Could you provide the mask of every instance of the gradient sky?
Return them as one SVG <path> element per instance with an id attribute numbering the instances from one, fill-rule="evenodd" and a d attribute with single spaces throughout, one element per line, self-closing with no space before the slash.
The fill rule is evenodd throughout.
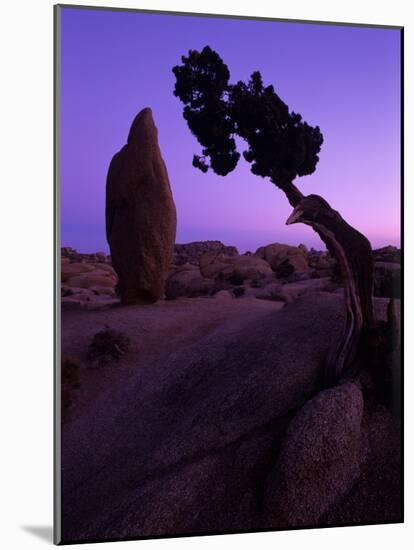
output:
<path id="1" fill-rule="evenodd" d="M 230 69 L 231 81 L 246 80 L 254 70 L 260 70 L 265 84 L 273 84 L 279 96 L 311 125 L 319 125 L 325 139 L 315 174 L 294 180 L 304 194 L 319 193 L 351 224 L 367 236 L 374 247 L 400 243 L 400 34 L 399 30 L 263 21 L 240 20 L 65 8 L 61 11 L 61 186 L 62 246 L 71 246 L 82 252 L 107 251 L 104 216 L 106 175 L 111 158 L 125 143 L 132 120 L 142 108 L 150 106 L 158 129 L 160 147 L 167 166 L 178 215 L 177 242 L 214 239 L 236 246 L 243 252 L 271 242 L 302 243 L 320 249 L 325 248 L 313 230 L 305 225 L 284 226 L 291 209 L 284 194 L 267 180 L 251 174 L 247 163 L 242 159 L 235 171 L 224 178 L 211 173 L 203 174 L 192 166 L 192 156 L 202 150 L 182 118 L 182 104 L 173 94 L 175 78 L 171 70 L 190 49 L 201 49 L 207 44 L 217 51 Z"/>

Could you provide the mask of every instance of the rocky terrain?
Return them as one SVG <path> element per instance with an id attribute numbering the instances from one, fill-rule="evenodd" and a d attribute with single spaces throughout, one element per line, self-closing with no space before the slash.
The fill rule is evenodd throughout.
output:
<path id="1" fill-rule="evenodd" d="M 192 298 L 201 296 L 224 299 L 252 297 L 287 302 L 291 302 L 304 293 L 320 290 L 341 292 L 341 281 L 336 261 L 325 251 L 308 250 L 303 244 L 297 247 L 275 243 L 260 248 L 254 253 L 239 254 L 236 247 L 225 245 L 219 241 L 205 241 L 182 244 L 176 244 L 164 287 L 163 297 L 167 299 Z M 111 263 L 111 257 L 102 252 L 91 254 L 81 254 L 70 248 L 61 248 L 62 309 L 84 309 L 89 310 L 113 305 L 119 302 L 117 289 L 118 277 Z M 374 296 L 401 298 L 401 277 L 400 250 L 390 246 L 374 251 L 375 267 Z"/>
<path id="2" fill-rule="evenodd" d="M 111 264 L 110 258 L 104 252 L 98 252 L 94 254 L 79 254 L 73 249 L 68 247 L 61 250 L 61 301 L 62 311 L 69 308 L 88 309 L 102 307 L 119 303 L 119 299 L 115 290 L 118 282 L 118 278 Z"/>
<path id="3" fill-rule="evenodd" d="M 344 315 L 343 297 L 333 292 L 317 291 L 305 293 L 290 303 L 247 297 L 243 299 L 207 299 L 203 297 L 159 301 L 155 304 L 98 309 L 94 311 L 70 310 L 62 314 L 62 353 L 78 363 L 79 370 L 70 408 L 64 411 L 62 444 L 63 490 L 63 532 L 65 540 L 143 536 L 320 525 L 331 523 L 398 521 L 401 517 L 400 440 L 399 417 L 369 395 L 370 381 L 354 380 L 329 390 L 323 387 L 323 362 L 338 342 Z M 121 332 L 131 344 L 116 360 L 90 361 L 90 349 L 94 336 L 110 329 Z M 376 298 L 375 303 L 378 319 L 384 319 L 388 299 Z"/>
<path id="4" fill-rule="evenodd" d="M 80 254 L 71 248 L 62 249 L 62 349 L 65 365 L 62 451 L 63 481 L 63 536 L 69 541 L 103 538 L 130 537 L 336 524 L 399 521 L 401 516 L 399 355 L 392 357 L 391 402 L 383 403 L 371 395 L 372 379 L 354 379 L 331 389 L 324 388 L 323 364 L 339 340 L 344 314 L 342 291 L 334 260 L 325 252 L 274 244 L 240 256 L 236 248 L 209 241 L 176 246 L 165 289 L 165 298 L 154 304 L 119 306 L 116 275 L 109 256 L 102 253 Z M 102 361 L 91 356 L 91 347 L 97 335 L 104 336 L 112 330 Z M 376 318 L 385 320 L 388 298 L 375 298 Z M 378 263 L 397 265 L 396 254 L 376 251 Z"/>
<path id="5" fill-rule="evenodd" d="M 331 361 L 351 333 L 344 331 L 345 319 L 352 324 L 354 310 L 345 307 L 344 290 L 337 261 L 327 252 L 273 242 L 241 255 L 236 247 L 216 241 L 175 244 L 176 211 L 150 108 L 142 110 L 132 122 L 127 142 L 111 161 L 106 184 L 106 231 L 111 253 L 82 254 L 71 248 L 61 249 L 62 513 L 62 540 L 69 543 L 128 537 L 143 537 L 344 524 L 396 522 L 402 519 L 401 454 L 401 367 L 399 337 L 399 299 L 401 292 L 401 252 L 390 246 L 375 251 L 373 333 L 369 332 L 371 358 L 361 350 L 341 379 L 332 375 Z M 370 275 L 370 258 L 364 257 Z"/>
<path id="6" fill-rule="evenodd" d="M 380 249 L 374 250 L 373 252 L 375 264 L 374 281 L 374 295 L 377 296 L 401 298 L 401 251 L 395 247 L 391 246 L 387 246 Z"/>

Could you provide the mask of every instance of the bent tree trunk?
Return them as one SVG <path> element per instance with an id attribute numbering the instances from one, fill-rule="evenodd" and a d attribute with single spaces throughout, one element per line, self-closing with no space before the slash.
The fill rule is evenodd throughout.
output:
<path id="1" fill-rule="evenodd" d="M 317 195 L 304 196 L 293 184 L 278 185 L 285 193 L 290 203 L 295 208 L 285 223 L 303 223 L 311 226 L 325 244 L 330 253 L 338 261 L 344 285 L 346 312 L 344 328 L 341 340 L 334 354 L 328 361 L 327 372 L 331 383 L 335 381 L 348 370 L 352 369 L 356 366 L 361 346 L 367 340 L 374 326 L 373 299 L 373 265 L 372 248 L 367 238 L 351 226 L 321 197 Z"/>

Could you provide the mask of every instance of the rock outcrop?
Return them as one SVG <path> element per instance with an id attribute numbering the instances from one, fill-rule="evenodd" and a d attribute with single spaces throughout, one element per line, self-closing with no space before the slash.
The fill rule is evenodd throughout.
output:
<path id="1" fill-rule="evenodd" d="M 349 383 L 323 391 L 306 403 L 290 423 L 280 451 L 278 462 L 267 483 L 265 507 L 268 511 L 271 524 L 288 525 L 294 527 L 314 526 L 318 524 L 325 513 L 349 491 L 360 473 L 360 465 L 362 453 L 361 426 L 363 411 L 363 397 L 360 389 L 355 383 Z"/>
<path id="2" fill-rule="evenodd" d="M 83 254 L 79 253 L 73 249 L 63 248 L 61 251 L 61 302 L 62 310 L 73 309 L 91 310 L 113 305 L 119 302 L 115 289 L 118 282 L 118 278 L 112 266 L 110 265 L 108 257 L 104 253 L 88 254 Z"/>
<path id="3" fill-rule="evenodd" d="M 256 297 L 260 299 L 265 299 L 277 301 L 279 300 L 289 303 L 293 302 L 301 296 L 307 293 L 321 291 L 332 292 L 335 288 L 329 278 L 321 278 L 319 279 L 312 279 L 291 283 L 281 284 L 277 282 L 272 282 L 261 289 L 257 292 Z"/>
<path id="4" fill-rule="evenodd" d="M 64 512 L 63 530 L 65 539 L 154 535 L 257 527 L 257 505 L 262 485 L 274 460 L 273 445 L 280 440 L 289 412 L 302 405 L 318 391 L 322 361 L 340 335 L 340 326 L 335 320 L 342 310 L 341 298 L 330 295 L 322 301 L 316 293 L 282 310 L 267 302 L 257 300 L 254 306 L 242 300 L 202 300 L 213 308 L 237 306 L 239 313 L 228 323 L 212 322 L 189 341 L 164 356 L 156 355 L 143 371 L 139 368 L 142 352 L 131 358 L 136 376 L 122 387 L 122 407 L 113 408 L 116 402 L 114 386 L 110 399 L 95 400 L 87 417 L 69 423 L 66 427 L 62 452 L 62 465 L 65 470 L 63 492 Z M 165 302 L 146 308 L 164 312 L 163 319 L 175 302 Z M 112 322 L 118 326 L 123 315 L 129 315 L 118 308 Z M 163 335 L 177 335 L 174 326 L 177 311 L 170 328 L 164 328 Z M 307 329 L 297 347 L 297 334 L 305 325 Z M 151 335 L 150 331 L 142 335 L 145 340 Z"/>
<path id="5" fill-rule="evenodd" d="M 237 247 L 224 245 L 221 241 L 196 241 L 182 244 L 175 244 L 173 263 L 178 266 L 187 263 L 193 264 L 198 266 L 200 258 L 203 254 L 210 253 L 222 254 L 230 256 L 238 255 Z"/>
<path id="6" fill-rule="evenodd" d="M 400 298 L 401 294 L 402 279 L 401 274 L 401 268 L 400 264 L 393 261 L 376 261 L 374 264 L 374 296 Z"/>
<path id="7" fill-rule="evenodd" d="M 82 382 L 84 404 L 64 426 L 62 440 L 63 539 L 73 542 L 88 539 L 130 537 L 284 528 L 318 521 L 319 525 L 346 523 L 401 521 L 401 482 L 398 427 L 387 410 L 366 399 L 363 406 L 359 384 L 348 383 L 330 390 L 322 390 L 322 376 L 325 360 L 337 347 L 344 318 L 343 296 L 316 291 L 302 296 L 282 309 L 278 303 L 253 299 L 232 299 L 229 293 L 210 300 L 205 298 L 162 302 L 144 307 L 114 308 L 109 318 L 106 311 L 83 316 L 73 312 L 63 317 L 62 352 L 69 357 L 84 356 L 92 336 L 106 323 L 123 328 L 132 341 L 131 350 L 114 368 L 108 367 L 104 373 L 85 368 Z M 376 299 L 376 318 L 384 320 L 388 299 Z"/>
<path id="8" fill-rule="evenodd" d="M 272 274 L 271 268 L 267 262 L 255 256 L 243 255 L 232 255 L 218 254 L 211 252 L 203 255 L 200 259 L 200 270 L 203 276 L 208 278 L 234 281 L 237 285 L 248 279 L 260 279 Z"/>
<path id="9" fill-rule="evenodd" d="M 401 250 L 394 246 L 389 245 L 378 249 L 373 250 L 373 256 L 375 261 L 388 262 L 401 264 Z"/>
<path id="10" fill-rule="evenodd" d="M 307 271 L 309 267 L 308 264 L 306 247 L 302 246 L 296 247 L 278 243 L 274 243 L 258 248 L 255 255 L 262 259 L 266 260 L 279 277 L 288 276 L 295 272 L 300 272 Z"/>
<path id="11" fill-rule="evenodd" d="M 166 292 L 166 299 L 173 299 L 181 297 L 193 297 L 202 296 L 208 294 L 214 283 L 213 281 L 202 276 L 198 267 L 191 264 L 184 264 L 177 269 L 177 271 L 170 276 L 167 281 Z"/>
<path id="12" fill-rule="evenodd" d="M 106 193 L 106 233 L 111 252 L 112 264 L 119 278 L 118 288 L 122 303 L 150 303 L 156 301 L 163 295 L 168 271 L 172 258 L 176 231 L 176 212 L 167 172 L 158 144 L 157 131 L 152 116 L 151 109 L 147 108 L 141 111 L 133 121 L 129 134 L 127 144 L 113 157 L 108 171 Z"/>

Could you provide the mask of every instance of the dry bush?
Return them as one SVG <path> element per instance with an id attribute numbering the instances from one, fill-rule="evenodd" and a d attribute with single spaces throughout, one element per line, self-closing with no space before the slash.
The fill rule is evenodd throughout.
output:
<path id="1" fill-rule="evenodd" d="M 80 387 L 80 380 L 79 376 L 80 368 L 80 364 L 78 360 L 74 358 L 62 358 L 61 367 L 61 399 L 62 411 L 65 411 L 72 406 L 77 391 Z"/>
<path id="2" fill-rule="evenodd" d="M 87 356 L 88 360 L 98 365 L 102 365 L 114 361 L 118 360 L 127 353 L 130 347 L 130 338 L 124 333 L 115 331 L 111 329 L 106 329 L 95 334 L 89 346 Z"/>
<path id="3" fill-rule="evenodd" d="M 240 297 L 245 294 L 245 288 L 241 286 L 236 286 L 232 291 L 235 297 Z"/>

